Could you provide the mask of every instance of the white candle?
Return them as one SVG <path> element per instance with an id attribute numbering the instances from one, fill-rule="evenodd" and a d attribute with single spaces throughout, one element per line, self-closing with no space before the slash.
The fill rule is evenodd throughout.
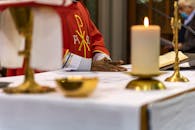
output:
<path id="1" fill-rule="evenodd" d="M 160 44 L 160 27 L 156 25 L 149 25 L 149 21 L 148 18 L 145 18 L 144 21 L 144 25 L 138 25 L 132 26 L 131 30 L 132 32 L 132 40 L 131 53 L 132 73 L 137 74 L 142 74 L 146 75 L 155 74 L 159 73 L 159 62 Z"/>

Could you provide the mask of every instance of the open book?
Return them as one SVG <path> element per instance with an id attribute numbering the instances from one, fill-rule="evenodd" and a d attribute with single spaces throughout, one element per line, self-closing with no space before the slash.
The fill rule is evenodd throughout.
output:
<path id="1" fill-rule="evenodd" d="M 170 52 L 169 52 L 165 54 L 160 56 L 159 59 L 159 66 L 162 70 L 162 68 L 168 68 L 166 67 L 171 68 L 169 66 L 171 65 L 172 67 L 175 62 L 175 52 L 173 51 Z M 179 62 L 187 61 L 189 59 L 188 56 L 187 56 L 180 51 L 179 51 L 178 55 L 179 59 Z"/>

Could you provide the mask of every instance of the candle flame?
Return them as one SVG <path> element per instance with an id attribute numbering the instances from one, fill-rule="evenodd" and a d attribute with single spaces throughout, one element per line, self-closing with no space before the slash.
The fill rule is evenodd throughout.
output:
<path id="1" fill-rule="evenodd" d="M 145 17 L 144 20 L 144 26 L 147 27 L 149 26 L 149 21 L 148 17 Z"/>

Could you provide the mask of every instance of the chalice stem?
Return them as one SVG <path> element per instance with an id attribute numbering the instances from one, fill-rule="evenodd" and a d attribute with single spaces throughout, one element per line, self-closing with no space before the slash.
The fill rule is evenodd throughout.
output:
<path id="1" fill-rule="evenodd" d="M 32 36 L 33 30 L 32 32 L 33 26 L 33 13 L 31 8 L 29 7 L 16 7 L 14 8 L 10 8 L 10 11 L 14 20 L 16 27 L 19 33 L 25 37 L 25 50 L 21 52 L 19 52 L 20 55 L 24 55 L 24 64 L 25 74 L 25 78 L 23 83 L 17 87 L 11 88 L 6 88 L 5 87 L 4 92 L 9 93 L 43 93 L 53 91 L 55 90 L 52 88 L 47 87 L 43 87 L 39 85 L 35 82 L 34 76 L 34 72 L 32 68 L 30 66 L 31 56 L 32 40 Z"/>

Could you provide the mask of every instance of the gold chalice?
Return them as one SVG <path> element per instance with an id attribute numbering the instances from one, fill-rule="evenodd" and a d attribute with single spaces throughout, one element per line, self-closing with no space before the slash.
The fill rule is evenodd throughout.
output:
<path id="1" fill-rule="evenodd" d="M 32 68 L 30 66 L 31 51 L 32 41 L 32 35 L 33 19 L 33 15 L 30 7 L 11 7 L 9 9 L 13 18 L 17 29 L 19 33 L 25 37 L 25 50 L 20 52 L 19 51 L 19 55 L 24 55 L 24 60 L 25 74 L 25 78 L 23 84 L 22 84 L 17 87 L 12 88 L 12 87 L 4 89 L 4 92 L 9 93 L 42 93 L 54 91 L 54 89 L 52 88 L 46 87 L 42 87 L 35 82 L 34 77 L 34 72 Z"/>
<path id="2" fill-rule="evenodd" d="M 97 77 L 88 77 L 76 76 L 73 76 L 64 78 L 56 79 L 56 82 L 60 90 L 65 96 L 72 97 L 86 97 L 90 95 L 95 89 L 97 87 L 98 79 Z"/>

